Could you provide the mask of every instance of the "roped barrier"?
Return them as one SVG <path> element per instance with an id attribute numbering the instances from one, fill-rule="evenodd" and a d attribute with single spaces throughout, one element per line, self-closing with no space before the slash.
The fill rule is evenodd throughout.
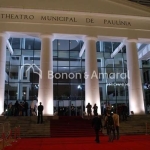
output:
<path id="1" fill-rule="evenodd" d="M 147 136 L 150 132 L 150 123 L 147 123 L 146 121 L 145 126 L 145 133 Z"/>
<path id="2" fill-rule="evenodd" d="M 0 129 L 1 133 L 0 134 L 1 134 L 0 141 L 0 150 L 5 150 L 3 149 L 7 146 L 11 146 L 13 142 L 17 142 L 20 138 L 20 126 L 16 127 L 12 130 L 11 131 L 10 124 L 11 123 L 7 122 L 5 123 L 0 123 Z"/>

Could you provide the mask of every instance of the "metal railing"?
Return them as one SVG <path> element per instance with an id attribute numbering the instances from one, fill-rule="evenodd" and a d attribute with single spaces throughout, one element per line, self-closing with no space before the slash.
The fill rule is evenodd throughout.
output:
<path id="1" fill-rule="evenodd" d="M 3 149 L 7 146 L 12 146 L 13 141 L 14 142 L 17 142 L 20 138 L 20 126 L 16 126 L 15 128 L 11 129 L 10 124 L 9 122 L 4 122 L 6 123 L 0 123 L 0 150 L 5 150 Z"/>

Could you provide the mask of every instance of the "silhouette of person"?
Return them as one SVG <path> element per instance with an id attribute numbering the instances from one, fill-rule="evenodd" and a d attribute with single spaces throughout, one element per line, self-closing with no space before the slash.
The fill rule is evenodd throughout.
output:
<path id="1" fill-rule="evenodd" d="M 88 103 L 87 107 L 86 105 L 88 117 L 89 120 L 91 117 L 91 109 L 92 107 L 90 103 Z"/>
<path id="2" fill-rule="evenodd" d="M 28 116 L 28 103 L 25 99 L 24 101 L 24 108 L 25 116 Z"/>
<path id="3" fill-rule="evenodd" d="M 98 106 L 95 104 L 94 104 L 93 109 L 94 117 L 97 113 Z"/>
<path id="4" fill-rule="evenodd" d="M 19 104 L 17 99 L 14 106 L 15 108 L 15 116 L 18 116 L 19 114 Z"/>
<path id="5" fill-rule="evenodd" d="M 123 121 L 127 121 L 127 110 L 128 112 L 127 107 L 124 103 L 122 106 L 122 113 Z"/>
<path id="6" fill-rule="evenodd" d="M 118 113 L 117 115 L 115 111 L 112 116 L 114 121 L 114 128 L 115 130 L 113 130 L 114 138 L 115 139 L 119 139 L 119 116 Z M 117 138 L 116 136 L 115 132 L 116 129 L 117 134 Z"/>
<path id="7" fill-rule="evenodd" d="M 75 108 L 73 104 L 71 106 L 71 116 L 75 116 Z"/>
<path id="8" fill-rule="evenodd" d="M 43 123 L 43 110 L 44 108 L 41 102 L 40 101 L 40 105 L 38 107 L 38 122 L 36 123 L 41 123 L 39 122 Z"/>
<path id="9" fill-rule="evenodd" d="M 99 139 L 99 130 L 103 129 L 102 128 L 102 124 L 101 120 L 98 116 L 98 114 L 95 114 L 95 115 L 92 121 L 92 127 L 94 128 L 95 132 L 95 136 L 96 136 L 95 140 L 98 144 L 100 142 Z"/>
<path id="10" fill-rule="evenodd" d="M 107 129 L 107 133 L 109 137 L 109 140 L 107 141 L 112 142 L 113 142 L 114 138 L 114 121 L 111 113 L 107 113 L 107 116 L 105 118 L 105 126 Z"/>

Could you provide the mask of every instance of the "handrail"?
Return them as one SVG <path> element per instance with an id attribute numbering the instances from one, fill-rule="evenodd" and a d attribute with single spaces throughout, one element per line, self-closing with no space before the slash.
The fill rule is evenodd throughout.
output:
<path id="1" fill-rule="evenodd" d="M 2 132 L 0 136 L 1 136 L 1 140 L 2 142 L 0 144 L 2 144 L 2 149 L 0 150 L 5 150 L 3 149 L 7 146 L 11 146 L 12 141 L 13 142 L 17 142 L 18 139 L 20 139 L 20 125 L 14 128 L 14 132 L 12 132 L 12 129 L 10 127 L 10 123 L 8 122 L 4 122 L 6 123 L 0 123 L 0 124 L 2 128 L 1 127 L 2 131 L 1 129 Z"/>
<path id="2" fill-rule="evenodd" d="M 10 123 L 8 122 L 4 122 L 4 132 L 6 130 L 10 130 Z M 6 128 L 5 129 L 5 127 L 6 127 Z"/>

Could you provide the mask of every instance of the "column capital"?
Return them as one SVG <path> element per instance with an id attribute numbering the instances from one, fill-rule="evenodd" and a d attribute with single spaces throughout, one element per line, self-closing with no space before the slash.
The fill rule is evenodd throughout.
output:
<path id="1" fill-rule="evenodd" d="M 127 42 L 137 43 L 138 41 L 138 39 L 126 39 L 126 43 Z"/>
<path id="2" fill-rule="evenodd" d="M 41 33 L 40 38 L 48 38 L 53 40 L 54 38 L 54 36 L 52 35 L 46 34 L 42 34 Z"/>
<path id="3" fill-rule="evenodd" d="M 9 34 L 5 32 L 1 32 L 0 35 L 0 37 L 5 37 L 7 41 L 10 37 L 10 35 Z"/>
<path id="4" fill-rule="evenodd" d="M 98 41 L 98 38 L 97 37 L 93 37 L 87 36 L 83 39 L 88 40 Z"/>

